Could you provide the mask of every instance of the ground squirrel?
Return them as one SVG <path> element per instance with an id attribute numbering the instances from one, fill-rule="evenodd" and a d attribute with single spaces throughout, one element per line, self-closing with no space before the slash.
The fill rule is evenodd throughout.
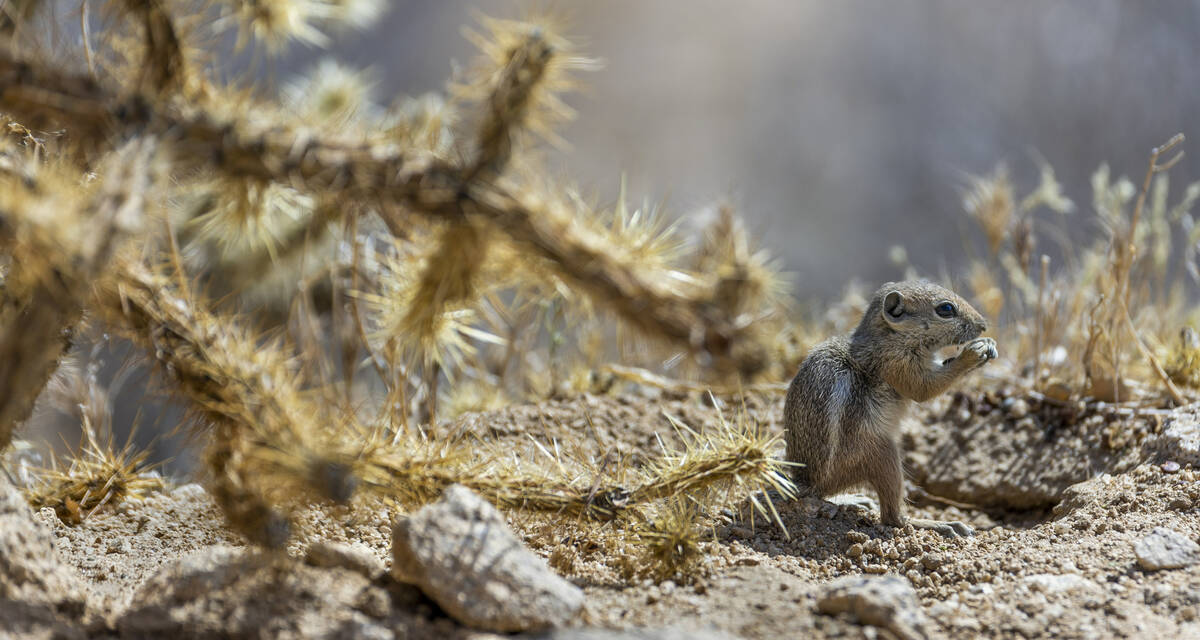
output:
<path id="1" fill-rule="evenodd" d="M 902 514 L 903 476 L 898 439 L 899 421 L 912 401 L 923 402 L 941 393 L 962 376 L 998 356 L 994 339 L 978 337 L 987 328 L 983 317 L 964 300 L 945 288 L 926 282 L 908 281 L 886 284 L 875 293 L 858 327 L 851 335 L 832 338 L 816 346 L 806 358 L 789 387 L 784 410 L 788 460 L 799 463 L 795 477 L 802 494 L 822 498 L 857 485 L 869 485 L 878 494 L 882 523 L 902 527 L 906 521 Z M 908 523 L 949 535 L 970 535 L 974 532 L 964 523 L 911 519 Z M 934 360 L 940 348 L 966 343 L 958 355 L 939 363 Z"/>

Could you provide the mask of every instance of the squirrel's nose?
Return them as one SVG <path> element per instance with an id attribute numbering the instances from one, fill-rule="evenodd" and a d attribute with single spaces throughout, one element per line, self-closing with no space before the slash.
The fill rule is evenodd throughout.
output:
<path id="1" fill-rule="evenodd" d="M 988 327 L 987 326 L 986 322 L 977 322 L 976 324 L 978 329 L 980 333 L 986 332 Z"/>

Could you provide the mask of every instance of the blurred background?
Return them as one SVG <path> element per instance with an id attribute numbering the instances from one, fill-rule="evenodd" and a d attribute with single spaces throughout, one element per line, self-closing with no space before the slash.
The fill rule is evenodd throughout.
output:
<path id="1" fill-rule="evenodd" d="M 1102 163 L 1140 183 L 1150 149 L 1178 132 L 1186 133 L 1188 156 L 1170 173 L 1177 185 L 1197 179 L 1200 135 L 1200 1 L 1144 2 L 1104 0 L 1038 1 L 875 0 L 823 1 L 607 0 L 603 2 L 557 2 L 550 9 L 569 16 L 568 34 L 606 64 L 600 72 L 580 74 L 588 89 L 567 97 L 580 114 L 562 133 L 572 148 L 552 152 L 562 173 L 607 199 L 615 198 L 624 173 L 632 201 L 664 201 L 673 214 L 691 218 L 718 202 L 733 203 L 757 237 L 792 273 L 799 298 L 833 298 L 855 277 L 870 285 L 903 275 L 888 256 L 890 247 L 904 245 L 909 261 L 923 274 L 962 277 L 955 269 L 968 259 L 961 202 L 968 174 L 983 174 L 1006 162 L 1020 195 L 1036 187 L 1039 158 L 1048 161 L 1079 210 L 1091 207 L 1089 176 Z M 455 63 L 468 64 L 476 49 L 460 34 L 478 9 L 499 17 L 527 16 L 530 2 L 416 1 L 397 1 L 375 28 L 339 37 L 327 50 L 296 48 L 274 67 L 283 76 L 304 71 L 324 57 L 377 72 L 379 99 L 441 90 Z"/>

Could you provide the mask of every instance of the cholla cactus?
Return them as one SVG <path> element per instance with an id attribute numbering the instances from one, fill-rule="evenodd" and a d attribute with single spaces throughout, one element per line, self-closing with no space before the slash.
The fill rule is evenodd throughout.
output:
<path id="1" fill-rule="evenodd" d="M 10 143 L 0 155 L 0 252 L 5 258 L 0 301 L 0 449 L 29 410 L 85 311 L 151 355 L 208 440 L 209 488 L 232 527 L 256 544 L 278 549 L 288 540 L 291 510 L 311 501 L 383 500 L 405 509 L 430 500 L 452 482 L 468 485 L 504 508 L 625 523 L 652 539 L 665 530 L 661 563 L 688 566 L 702 502 L 729 501 L 729 491 L 789 490 L 770 436 L 744 425 L 689 439 L 689 448 L 646 469 L 590 470 L 585 462 L 553 457 L 553 464 L 532 465 L 480 443 L 430 440 L 416 424 L 436 420 L 443 395 L 460 405 L 469 389 L 492 388 L 488 403 L 596 383 L 609 339 L 638 340 L 640 365 L 693 356 L 709 381 L 735 387 L 761 372 L 781 330 L 786 302 L 775 268 L 751 245 L 730 211 L 724 212 L 694 256 L 674 226 L 656 208 L 596 207 L 569 186 L 546 181 L 530 150 L 542 141 L 561 144 L 554 127 L 574 115 L 561 96 L 576 86 L 572 73 L 596 67 L 550 24 L 482 18 L 480 30 L 466 32 L 481 54 L 446 95 L 399 99 L 388 109 L 374 102 L 369 74 L 325 62 L 272 97 L 221 84 L 204 73 L 216 56 L 199 46 L 215 31 L 237 28 L 240 46 L 262 43 L 272 53 L 292 42 L 323 44 L 337 26 L 362 27 L 384 8 L 377 0 L 213 0 L 216 22 L 202 25 L 174 3 L 114 1 L 106 6 L 108 30 L 87 33 L 76 69 L 38 56 L 36 43 L 15 40 L 0 52 L 0 111 L 9 116 Z M 112 472 L 125 479 L 142 461 L 133 452 L 115 453 L 93 438 L 80 461 L 40 492 L 47 504 L 84 486 L 69 479 Z M 39 139 L 41 129 L 65 132 L 50 148 Z M 89 510 L 111 502 L 84 492 Z"/>

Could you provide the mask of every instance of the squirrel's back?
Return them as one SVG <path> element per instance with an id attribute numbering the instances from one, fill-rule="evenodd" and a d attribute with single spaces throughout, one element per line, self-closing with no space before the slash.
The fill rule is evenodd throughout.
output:
<path id="1" fill-rule="evenodd" d="M 852 358 L 849 337 L 839 336 L 828 340 L 813 348 L 789 386 L 784 409 L 784 421 L 787 426 L 787 459 L 805 465 L 796 470 L 796 479 L 804 486 L 815 484 L 836 470 L 828 468 L 835 459 L 853 463 L 840 453 L 848 440 L 853 441 L 861 436 L 857 431 L 885 425 L 889 420 L 881 419 L 903 400 L 879 381 L 858 366 Z"/>

